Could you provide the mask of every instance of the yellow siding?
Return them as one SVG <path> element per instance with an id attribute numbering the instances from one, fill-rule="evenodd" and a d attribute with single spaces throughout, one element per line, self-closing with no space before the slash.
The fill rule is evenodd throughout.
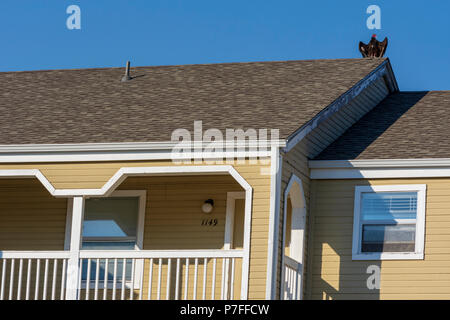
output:
<path id="1" fill-rule="evenodd" d="M 0 250 L 64 250 L 65 227 L 67 208 L 67 199 L 53 198 L 37 179 L 2 179 L 0 182 Z"/>
<path id="2" fill-rule="evenodd" d="M 190 232 L 180 224 L 177 226 L 171 225 L 164 215 L 169 211 L 174 219 L 186 219 L 185 212 L 191 212 L 191 217 L 195 217 L 192 210 L 198 210 L 205 196 L 218 198 L 216 206 L 218 216 L 224 216 L 226 191 L 239 190 L 232 181 L 233 187 L 229 190 L 231 181 L 217 183 L 217 177 L 204 176 L 201 184 L 193 188 L 193 184 L 188 177 L 181 185 L 176 183 L 180 177 L 174 177 L 173 183 L 163 186 L 165 182 L 170 182 L 170 178 L 163 178 L 150 177 L 155 181 L 162 178 L 158 184 L 150 185 L 147 196 L 149 197 L 148 205 L 150 209 L 154 211 L 154 215 L 146 218 L 146 233 L 144 245 L 146 249 L 160 249 L 183 246 L 188 247 L 203 245 L 216 248 L 223 244 L 223 221 L 220 229 L 212 230 L 207 234 L 199 231 L 204 229 L 196 226 L 194 221 L 183 221 L 193 226 Z M 249 295 L 249 299 L 264 299 L 265 295 L 269 222 L 270 175 L 261 174 L 261 168 L 270 169 L 270 162 L 263 166 L 247 162 L 237 163 L 233 166 L 239 173 L 253 188 L 253 200 L 251 233 Z M 0 169 L 39 169 L 55 188 L 86 189 L 101 188 L 121 167 L 167 166 L 177 166 L 170 161 L 135 161 L 123 162 L 57 163 L 13 164 L 1 164 Z M 144 187 L 144 178 L 128 178 L 118 189 L 132 189 Z M 169 226 L 174 228 L 169 239 L 167 231 Z M 178 210 L 182 204 L 188 210 L 182 213 Z M 58 237 L 64 240 L 64 231 L 58 231 Z M 59 199 L 64 205 L 63 209 L 65 221 L 65 199 Z M 190 241 L 186 242 L 181 241 L 185 237 L 190 237 Z M 214 183 L 214 189 L 210 188 L 209 183 Z M 62 249 L 60 241 L 57 249 Z M 37 246 L 41 251 L 44 247 Z M 152 223 L 158 224 L 157 228 Z M 198 193 L 193 192 L 194 188 Z"/>
<path id="3" fill-rule="evenodd" d="M 313 227 L 313 246 L 310 250 L 310 256 L 313 256 L 311 278 L 308 284 L 307 291 L 312 299 L 450 299 L 450 217 L 448 209 L 450 208 L 450 179 L 436 178 L 436 179 L 342 180 L 316 180 L 312 182 L 315 189 L 314 198 L 314 205 L 311 210 L 314 220 Z M 427 184 L 426 208 L 425 255 L 424 260 L 372 261 L 351 261 L 354 196 L 354 187 L 358 185 L 391 185 L 394 184 Z M 369 275 L 366 271 L 368 265 L 376 265 L 381 267 L 381 290 L 367 290 L 366 282 Z"/>

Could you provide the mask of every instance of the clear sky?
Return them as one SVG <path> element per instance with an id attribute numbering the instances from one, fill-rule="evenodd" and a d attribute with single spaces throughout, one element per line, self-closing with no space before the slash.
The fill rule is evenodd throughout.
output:
<path id="1" fill-rule="evenodd" d="M 372 0 L 309 0 L 279 1 L 225 0 L 70 0 L 0 0 L 0 36 L 1 42 L 0 71 L 123 66 L 128 59 L 136 66 L 282 60 L 333 58 L 352 58 L 361 57 L 356 45 L 360 40 L 367 42 L 374 32 L 380 41 L 388 35 L 389 43 L 386 55 L 390 58 L 401 90 L 450 90 L 450 0 Z M 81 30 L 69 30 L 66 26 L 67 15 L 66 8 L 74 3 L 81 8 Z M 381 30 L 369 30 L 366 25 L 368 5 L 377 4 L 381 9 Z"/>

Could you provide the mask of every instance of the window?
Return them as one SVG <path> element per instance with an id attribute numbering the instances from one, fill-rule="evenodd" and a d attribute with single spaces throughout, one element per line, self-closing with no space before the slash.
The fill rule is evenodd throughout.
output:
<path id="1" fill-rule="evenodd" d="M 352 258 L 356 260 L 401 259 L 423 259 L 425 220 L 425 201 L 426 185 L 394 185 L 392 186 L 356 186 L 355 191 L 353 241 Z"/>
<path id="2" fill-rule="evenodd" d="M 84 217 L 82 235 L 82 250 L 137 250 L 142 249 L 143 233 L 143 222 L 145 206 L 145 191 L 125 190 L 127 191 L 116 191 L 110 197 L 100 198 L 90 198 L 85 200 Z M 90 272 L 88 278 L 88 271 L 89 267 L 87 261 L 83 261 L 82 270 L 82 280 L 85 281 L 95 279 L 96 267 L 96 261 L 91 261 Z M 127 259 L 125 263 L 125 280 L 130 282 L 133 265 L 132 259 Z M 117 281 L 122 281 L 122 273 L 124 266 L 123 260 L 119 260 L 117 266 Z M 105 261 L 100 259 L 99 276 L 99 280 L 103 281 L 105 278 Z M 108 281 L 113 281 L 113 271 L 114 262 L 109 260 L 108 267 Z M 136 279 L 140 276 L 140 266 L 136 266 Z"/>

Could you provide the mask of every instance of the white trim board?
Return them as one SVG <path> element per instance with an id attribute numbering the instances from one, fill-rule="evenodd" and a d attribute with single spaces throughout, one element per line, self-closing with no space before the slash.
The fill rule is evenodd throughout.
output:
<path id="1" fill-rule="evenodd" d="M 164 176 L 175 175 L 194 175 L 229 174 L 235 178 L 241 184 L 247 184 L 245 181 L 231 165 L 225 165 L 221 166 L 217 165 L 202 165 L 198 166 L 166 166 L 144 167 L 124 167 L 119 169 L 105 184 L 102 188 L 96 189 L 56 189 L 42 173 L 37 169 L 8 169 L 0 170 L 0 178 L 37 178 L 48 191 L 52 195 L 56 197 L 93 196 L 108 196 L 122 182 L 129 176 L 155 176 L 160 175 Z"/>
<path id="2" fill-rule="evenodd" d="M 266 284 L 266 299 L 269 300 L 275 299 L 276 295 L 278 252 L 278 244 L 280 212 L 280 200 L 282 176 L 282 168 L 283 158 L 279 148 L 273 148 L 272 151 L 271 163 L 270 198 L 269 228 L 268 243 L 267 269 Z"/>
<path id="3" fill-rule="evenodd" d="M 236 192 L 227 192 L 226 207 L 225 231 L 224 242 L 224 249 L 229 250 L 233 248 L 234 238 L 234 229 L 235 207 L 235 201 L 238 199 L 245 199 L 245 192 L 238 191 Z"/>
<path id="4" fill-rule="evenodd" d="M 310 179 L 368 179 L 411 178 L 417 178 L 450 177 L 450 167 L 445 167 L 443 168 L 386 168 L 378 169 L 374 168 L 362 169 L 343 169 L 345 168 L 337 169 L 310 169 Z"/>
<path id="5" fill-rule="evenodd" d="M 308 164 L 310 168 L 310 179 L 360 179 L 393 178 L 416 178 L 439 177 L 450 177 L 450 158 L 437 158 L 435 159 L 408 159 L 354 160 L 311 160 Z"/>
<path id="6" fill-rule="evenodd" d="M 173 160 L 174 156 L 177 160 L 200 159 L 216 159 L 222 157 L 223 159 L 238 158 L 247 158 L 270 157 L 272 147 L 284 147 L 286 144 L 285 140 L 280 140 L 255 140 L 235 141 L 229 142 L 225 141 L 221 144 L 223 152 L 197 152 L 197 150 L 206 150 L 211 147 L 209 142 L 196 142 L 181 144 L 177 142 L 119 143 L 97 143 L 75 144 L 56 144 L 0 145 L 0 163 L 57 162 L 107 161 L 146 160 Z M 173 152 L 175 148 L 189 149 L 194 151 L 180 154 Z"/>

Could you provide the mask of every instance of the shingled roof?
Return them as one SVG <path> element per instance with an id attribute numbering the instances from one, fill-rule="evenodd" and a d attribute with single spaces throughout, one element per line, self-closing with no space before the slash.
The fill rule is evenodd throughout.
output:
<path id="1" fill-rule="evenodd" d="M 384 159 L 450 158 L 450 91 L 432 91 L 430 92 L 408 92 L 394 93 L 389 96 L 371 111 L 364 116 L 320 154 L 314 160 L 341 160 Z"/>
<path id="2" fill-rule="evenodd" d="M 336 60 L 288 61 L 151 67 L 137 67 L 131 69 L 132 81 L 120 82 L 125 68 L 8 72 L 0 73 L 0 144 L 43 144 L 170 141 L 172 130 L 179 128 L 192 129 L 194 120 L 203 120 L 203 129 L 216 128 L 222 130 L 229 128 L 280 129 L 280 138 L 287 137 L 379 66 L 386 59 L 344 59 Z"/>

